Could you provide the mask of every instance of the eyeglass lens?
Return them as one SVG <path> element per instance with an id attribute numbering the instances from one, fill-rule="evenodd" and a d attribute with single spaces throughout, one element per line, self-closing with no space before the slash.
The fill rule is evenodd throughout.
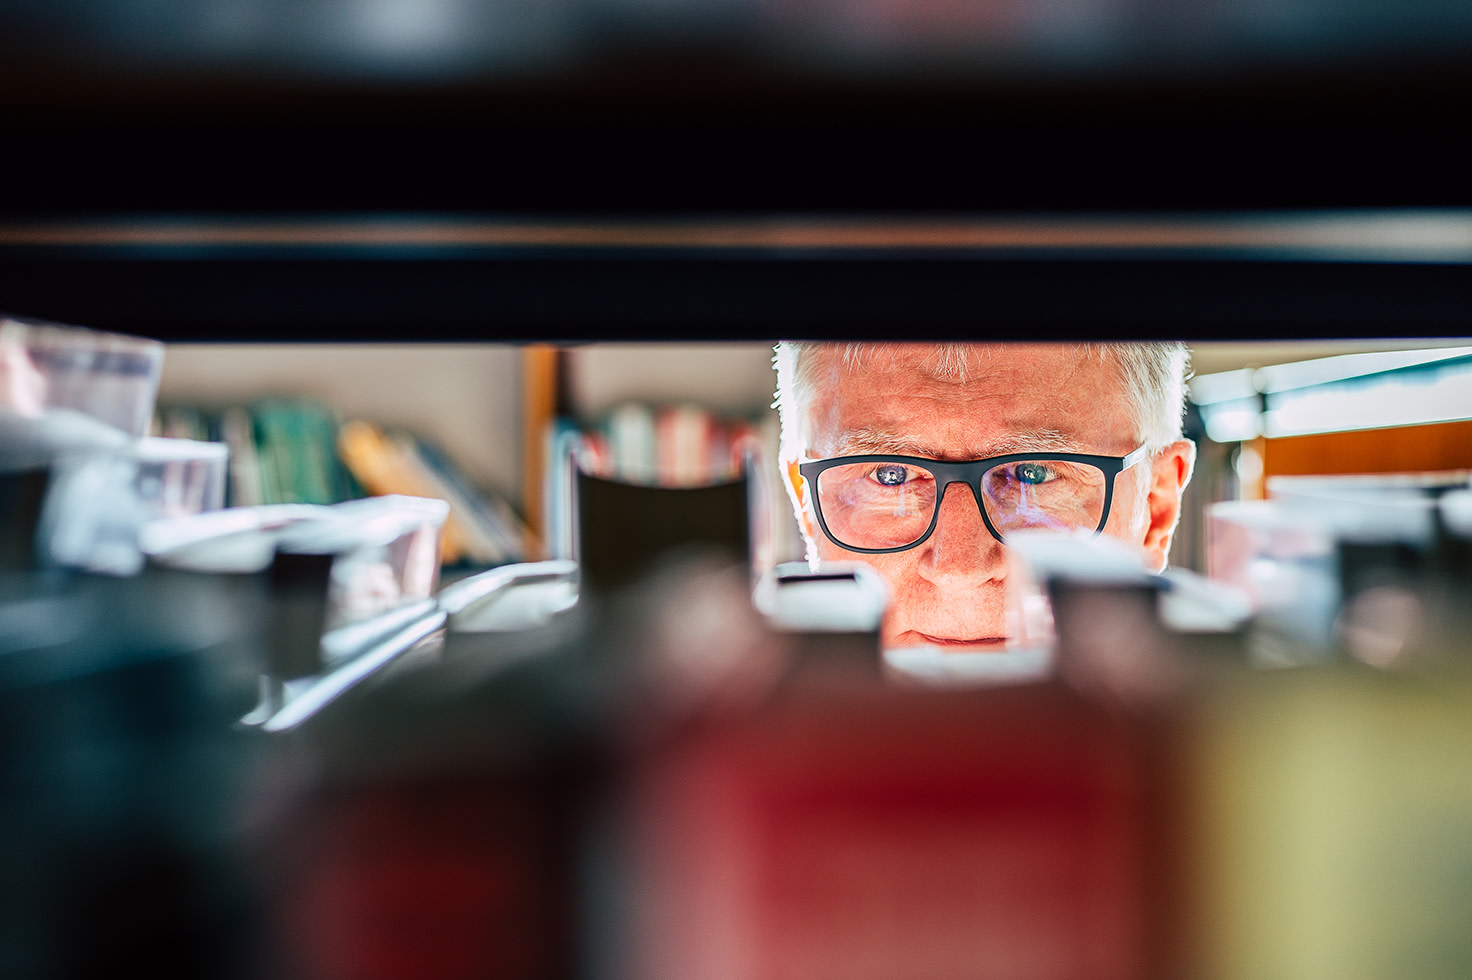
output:
<path id="1" fill-rule="evenodd" d="M 931 523 L 942 490 L 934 474 L 923 466 L 896 462 L 861 462 L 830 467 L 820 473 L 817 480 L 818 503 L 831 537 L 846 546 L 869 549 L 897 548 L 913 544 L 924 536 Z M 988 518 L 1000 536 L 1025 528 L 1093 531 L 1099 526 L 1104 510 L 1108 482 L 1104 471 L 1091 464 L 1038 458 L 1001 464 L 987 470 L 981 479 L 981 498 Z"/>

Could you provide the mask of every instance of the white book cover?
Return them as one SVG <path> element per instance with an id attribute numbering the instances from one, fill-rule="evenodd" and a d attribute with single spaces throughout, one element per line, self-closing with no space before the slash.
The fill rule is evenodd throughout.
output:
<path id="1" fill-rule="evenodd" d="M 657 477 L 657 468 L 654 414 L 647 405 L 631 402 L 620 406 L 610 415 L 608 425 L 610 449 L 620 478 L 638 482 L 653 482 Z"/>

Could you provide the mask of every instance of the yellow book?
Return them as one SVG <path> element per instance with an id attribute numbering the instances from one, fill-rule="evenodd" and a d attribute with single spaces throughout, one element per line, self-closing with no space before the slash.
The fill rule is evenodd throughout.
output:
<path id="1" fill-rule="evenodd" d="M 370 422 L 355 420 L 343 424 L 338 433 L 338 451 L 342 460 L 365 490 L 375 496 L 394 494 L 444 499 L 444 495 L 437 482 L 424 472 L 420 464 Z M 468 543 L 465 529 L 452 509 L 442 529 L 442 563 L 454 564 L 466 556 Z"/>

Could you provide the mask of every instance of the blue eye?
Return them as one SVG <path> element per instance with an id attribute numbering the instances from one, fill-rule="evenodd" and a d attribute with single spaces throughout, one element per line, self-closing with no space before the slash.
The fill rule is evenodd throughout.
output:
<path id="1" fill-rule="evenodd" d="M 1024 462 L 1017 465 L 1015 472 L 1019 482 L 1031 485 L 1038 485 L 1048 481 L 1049 475 L 1048 467 L 1042 463 L 1034 462 Z"/>
<path id="2" fill-rule="evenodd" d="M 878 467 L 874 474 L 875 481 L 885 486 L 899 486 L 907 481 L 907 472 L 904 466 L 897 464 L 883 464 Z"/>

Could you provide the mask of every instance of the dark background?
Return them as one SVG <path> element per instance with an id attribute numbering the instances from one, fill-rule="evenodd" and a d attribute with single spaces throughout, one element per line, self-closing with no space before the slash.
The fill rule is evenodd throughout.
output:
<path id="1" fill-rule="evenodd" d="M 99 219 L 292 220 L 321 215 L 560 217 L 582 221 L 715 220 L 734 215 L 881 215 L 921 221 L 948 216 L 1122 215 L 1461 208 L 1472 204 L 1461 143 L 1472 122 L 1472 12 L 1451 4 L 1219 2 L 1167 9 L 1145 3 L 911 5 L 855 0 L 687 5 L 581 0 L 537 6 L 497 0 L 401 4 L 397 0 L 229 1 L 134 5 L 76 1 L 0 7 L 0 229 Z M 750 254 L 612 249 L 348 254 L 330 247 L 193 252 L 147 246 L 59 247 L 0 243 L 0 310 L 173 339 L 637 339 L 902 333 L 927 336 L 1272 338 L 1466 334 L 1472 299 L 1465 263 L 1246 261 L 1184 255 L 1125 258 L 904 251 L 837 257 L 783 249 Z"/>

